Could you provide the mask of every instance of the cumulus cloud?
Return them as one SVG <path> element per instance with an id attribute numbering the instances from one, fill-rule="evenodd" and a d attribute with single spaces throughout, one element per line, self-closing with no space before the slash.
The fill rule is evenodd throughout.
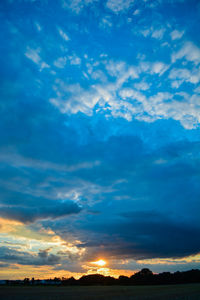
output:
<path id="1" fill-rule="evenodd" d="M 156 62 L 152 64 L 151 72 L 154 73 L 159 74 L 160 77 L 165 71 L 166 73 L 166 71 L 169 67 L 169 66 L 161 62 Z"/>
<path id="2" fill-rule="evenodd" d="M 194 43 L 187 41 L 189 42 L 185 42 L 183 46 L 179 51 L 172 53 L 172 54 L 171 58 L 173 63 L 176 62 L 176 61 L 184 58 L 185 59 L 188 61 L 192 62 L 196 65 L 200 63 L 200 50 Z"/>
<path id="3" fill-rule="evenodd" d="M 177 88 L 184 82 L 189 82 L 193 84 L 195 84 L 199 83 L 200 79 L 200 71 L 198 70 L 191 70 L 184 68 L 180 69 L 176 68 L 174 68 L 170 71 L 169 78 L 175 80 L 172 82 L 172 86 L 176 88 Z"/>

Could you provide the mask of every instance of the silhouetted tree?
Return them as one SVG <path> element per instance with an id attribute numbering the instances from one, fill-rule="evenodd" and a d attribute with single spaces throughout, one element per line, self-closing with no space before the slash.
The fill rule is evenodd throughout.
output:
<path id="1" fill-rule="evenodd" d="M 28 278 L 24 278 L 24 283 L 25 285 L 29 285 L 30 281 L 30 279 Z"/>
<path id="2" fill-rule="evenodd" d="M 130 285 L 130 278 L 126 276 L 120 275 L 122 276 L 119 276 L 118 280 L 118 284 L 121 285 Z"/>
<path id="3" fill-rule="evenodd" d="M 77 280 L 75 279 L 73 278 L 75 277 L 70 277 L 70 278 L 62 280 L 62 284 L 65 285 L 76 285 L 77 284 Z"/>
<path id="4" fill-rule="evenodd" d="M 147 268 L 143 268 L 142 270 L 136 273 L 129 278 L 129 277 L 121 275 L 118 279 L 116 279 L 110 276 L 105 276 L 98 274 L 84 275 L 78 280 L 74 279 L 73 277 L 69 278 L 62 278 L 62 279 L 55 277 L 54 279 L 40 280 L 36 280 L 32 277 L 31 282 L 29 278 L 24 278 L 24 280 L 5 280 L 5 284 L 10 285 L 18 285 L 22 284 L 26 285 L 39 284 L 74 285 L 138 285 L 169 284 L 173 284 L 196 283 L 200 283 L 200 270 L 196 269 L 196 270 L 193 269 L 188 271 L 182 272 L 177 271 L 176 273 L 165 272 L 158 274 L 153 274 L 153 272 Z"/>

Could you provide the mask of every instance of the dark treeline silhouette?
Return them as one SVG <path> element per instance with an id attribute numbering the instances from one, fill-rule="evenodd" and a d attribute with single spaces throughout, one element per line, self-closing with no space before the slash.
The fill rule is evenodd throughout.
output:
<path id="1" fill-rule="evenodd" d="M 33 279 L 26 278 L 23 280 L 0 280 L 0 285 L 31 285 L 29 286 L 38 285 L 55 285 L 70 286 L 81 285 L 85 286 L 94 285 L 152 285 L 175 284 L 196 283 L 200 283 L 200 270 L 194 269 L 188 271 L 180 272 L 178 271 L 174 273 L 165 272 L 158 274 L 153 274 L 153 272 L 147 268 L 145 268 L 140 271 L 129 277 L 121 275 L 118 279 L 114 278 L 110 276 L 105 276 L 98 274 L 85 275 L 81 277 L 81 278 L 77 280 L 73 277 L 69 278 L 58 278 L 42 280 L 31 278 Z"/>

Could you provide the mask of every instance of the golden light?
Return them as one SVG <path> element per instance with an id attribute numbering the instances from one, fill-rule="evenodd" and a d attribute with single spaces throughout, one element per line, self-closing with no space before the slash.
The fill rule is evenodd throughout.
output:
<path id="1" fill-rule="evenodd" d="M 106 263 L 103 259 L 100 259 L 100 260 L 93 262 L 90 263 L 100 266 L 101 267 L 102 267 L 107 264 Z"/>

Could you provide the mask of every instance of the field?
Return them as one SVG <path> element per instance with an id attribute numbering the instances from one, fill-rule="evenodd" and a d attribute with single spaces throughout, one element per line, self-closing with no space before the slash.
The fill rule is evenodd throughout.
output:
<path id="1" fill-rule="evenodd" d="M 34 286 L 36 287 L 12 286 L 4 286 L 0 287 L 0 299 L 3 300 L 101 300 L 132 300 L 142 300 L 146 299 L 157 300 L 200 300 L 200 284 L 188 284 L 186 285 L 176 285 L 154 286 L 90 286 L 86 287 L 82 286 L 68 287 Z"/>

